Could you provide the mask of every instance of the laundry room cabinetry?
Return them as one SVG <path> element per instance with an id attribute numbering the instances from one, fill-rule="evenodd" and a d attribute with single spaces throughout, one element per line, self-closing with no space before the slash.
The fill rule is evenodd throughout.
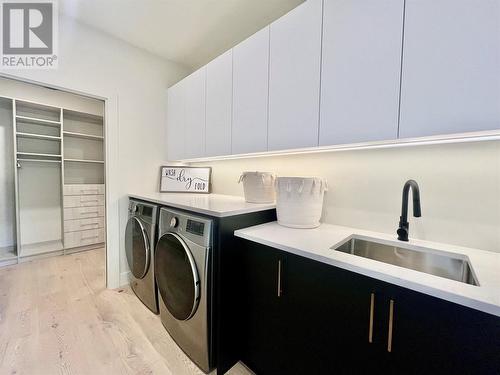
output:
<path id="1" fill-rule="evenodd" d="M 403 64 L 402 70 L 400 138 L 404 138 L 500 129 L 500 2 L 496 0 L 473 1 L 465 0 L 406 0 Z"/>
<path id="2" fill-rule="evenodd" d="M 231 151 L 232 104 L 233 77 L 232 64 L 232 50 L 229 50 L 209 63 L 206 67 L 206 142 L 205 146 L 206 150 L 205 155 L 208 156 L 229 155 Z"/>
<path id="3" fill-rule="evenodd" d="M 268 133 L 268 113 L 269 35 L 269 27 L 266 27 L 233 48 L 233 76 L 232 121 L 232 153 L 237 154 L 267 151 Z"/>
<path id="4" fill-rule="evenodd" d="M 238 293 L 231 303 L 241 310 L 230 310 L 235 318 L 226 322 L 237 335 L 232 346 L 240 350 L 239 358 L 254 372 L 260 374 L 361 374 L 370 373 L 403 374 L 497 374 L 500 367 L 500 318 L 486 313 L 320 262 L 242 239 L 232 259 L 238 271 L 235 279 L 222 279 L 223 284 L 237 285 Z"/>
<path id="5" fill-rule="evenodd" d="M 269 101 L 268 151 L 318 146 L 318 139 L 320 81 L 322 17 L 322 0 L 307 0 L 270 25 Z"/>
<path id="6" fill-rule="evenodd" d="M 84 113 L 59 107 L 10 98 L 0 98 L 0 120 L 9 126 L 12 173 L 9 178 L 9 187 L 5 190 L 13 193 L 12 199 L 14 216 L 9 218 L 10 230 L 16 234 L 10 241 L 9 259 L 0 256 L 0 264 L 10 264 L 3 261 L 17 262 L 48 254 L 54 255 L 63 254 L 67 249 L 79 246 L 104 243 L 104 164 L 104 135 L 103 116 L 99 114 Z M 10 112 L 10 124 L 6 120 L 6 112 Z M 87 219 L 97 219 L 88 223 Z M 101 107 L 100 102 L 96 107 Z"/>
<path id="7" fill-rule="evenodd" d="M 369 1 L 359 0 L 348 1 L 342 0 L 326 0 L 324 4 L 322 58 L 319 145 L 323 146 L 385 140 L 395 140 L 398 136 L 398 112 L 404 9 L 404 0 Z"/>
<path id="8" fill-rule="evenodd" d="M 177 160 L 185 158 L 185 81 L 183 80 L 168 89 L 167 96 L 167 154 L 169 160 Z"/>
<path id="9" fill-rule="evenodd" d="M 206 66 L 196 71 L 186 78 L 185 87 L 185 143 L 184 150 L 186 158 L 195 158 L 205 156 L 206 122 Z"/>
<path id="10" fill-rule="evenodd" d="M 320 147 L 327 149 L 389 145 L 433 141 L 460 141 L 482 138 L 492 139 L 500 133 L 500 5 L 497 0 L 472 1 L 466 0 L 389 0 L 381 2 L 334 0 L 307 0 L 206 66 L 211 71 L 218 65 L 222 71 L 209 73 L 207 84 L 207 112 L 204 116 L 201 69 L 168 90 L 168 146 L 169 160 L 177 160 L 257 153 Z M 228 130 L 228 91 L 231 69 L 232 73 L 232 116 L 230 137 Z M 224 75 L 220 65 L 225 60 Z M 232 53 L 232 67 L 228 62 Z"/>

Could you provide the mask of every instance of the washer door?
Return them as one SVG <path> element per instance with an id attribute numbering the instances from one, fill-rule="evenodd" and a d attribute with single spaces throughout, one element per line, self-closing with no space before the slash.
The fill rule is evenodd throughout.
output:
<path id="1" fill-rule="evenodd" d="M 189 249 L 183 240 L 176 233 L 165 233 L 159 240 L 155 252 L 155 275 L 160 295 L 166 307 L 172 316 L 179 320 L 189 320 L 194 314 L 198 306 L 200 297 L 200 283 L 196 264 L 192 255 Z"/>
<path id="2" fill-rule="evenodd" d="M 125 234 L 125 245 L 126 255 L 129 267 L 134 277 L 141 279 L 145 276 L 149 268 L 150 262 L 150 242 L 146 231 L 141 221 L 136 217 L 131 217 L 127 224 Z"/>

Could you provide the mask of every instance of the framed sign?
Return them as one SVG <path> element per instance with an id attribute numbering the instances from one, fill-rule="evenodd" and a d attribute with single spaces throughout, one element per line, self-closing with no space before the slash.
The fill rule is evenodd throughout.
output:
<path id="1" fill-rule="evenodd" d="M 175 192 L 198 193 L 210 193 L 211 179 L 211 167 L 198 167 L 176 166 L 161 166 L 160 187 L 160 192 Z"/>

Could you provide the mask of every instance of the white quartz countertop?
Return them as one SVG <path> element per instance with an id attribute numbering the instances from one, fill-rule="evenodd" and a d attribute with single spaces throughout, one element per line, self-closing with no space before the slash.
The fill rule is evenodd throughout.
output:
<path id="1" fill-rule="evenodd" d="M 281 226 L 276 222 L 272 222 L 235 231 L 236 236 L 281 250 L 325 263 L 370 277 L 433 296 L 495 315 L 500 317 L 500 254 L 487 251 L 467 248 L 445 244 L 412 239 L 404 245 L 417 250 L 420 247 L 431 248 L 434 253 L 454 253 L 468 258 L 480 285 L 475 286 L 413 270 L 338 251 L 332 249 L 344 243 L 354 236 L 364 239 L 373 239 L 389 244 L 401 245 L 396 236 L 352 228 L 327 224 L 323 224 L 319 227 L 314 229 L 294 229 Z"/>
<path id="2" fill-rule="evenodd" d="M 275 208 L 275 204 L 261 204 L 247 203 L 243 197 L 215 194 L 172 193 L 162 193 L 153 192 L 149 193 L 129 194 L 129 197 L 143 200 L 167 206 L 183 209 L 216 217 L 225 217 L 254 212 L 262 211 Z"/>

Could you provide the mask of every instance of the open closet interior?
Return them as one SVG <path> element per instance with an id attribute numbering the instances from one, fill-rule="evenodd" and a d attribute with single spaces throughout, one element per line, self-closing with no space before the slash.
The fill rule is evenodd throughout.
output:
<path id="1" fill-rule="evenodd" d="M 62 91 L 54 97 L 48 95 L 49 103 L 43 103 L 43 96 L 34 101 L 12 97 L 0 97 L 0 141 L 2 145 L 1 176 L 2 186 L 0 210 L 0 265 L 10 264 L 40 256 L 63 254 L 103 246 L 105 241 L 105 198 L 104 102 L 83 97 L 81 106 L 71 93 L 66 101 Z M 56 105 L 58 96 L 61 100 L 61 105 Z"/>

